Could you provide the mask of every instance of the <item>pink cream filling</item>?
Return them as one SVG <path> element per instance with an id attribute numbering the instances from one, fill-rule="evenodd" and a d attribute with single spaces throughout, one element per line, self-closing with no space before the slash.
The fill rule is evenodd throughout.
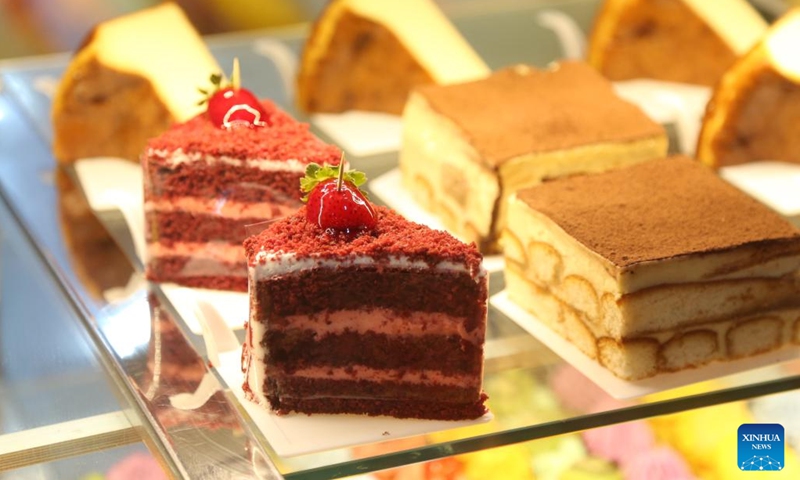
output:
<path id="1" fill-rule="evenodd" d="M 223 198 L 215 199 L 208 199 L 196 197 L 181 197 L 176 199 L 164 200 L 150 200 L 145 203 L 145 211 L 150 212 L 184 212 L 202 214 L 216 215 L 234 219 L 245 218 L 253 218 L 268 219 L 281 217 L 293 213 L 297 210 L 297 206 L 280 203 L 261 202 L 257 203 L 240 202 Z"/>
<path id="2" fill-rule="evenodd" d="M 192 242 L 176 242 L 169 246 L 159 243 L 148 243 L 148 262 L 158 262 L 159 258 L 172 257 L 190 257 L 180 274 L 184 276 L 214 276 L 219 275 L 241 277 L 247 277 L 246 261 L 244 249 L 241 245 L 237 245 L 221 242 L 198 243 Z"/>
<path id="3" fill-rule="evenodd" d="M 478 387 L 480 383 L 480 378 L 474 375 L 452 374 L 446 374 L 434 370 L 414 371 L 395 369 L 376 369 L 357 365 L 345 368 L 341 367 L 309 367 L 292 371 L 291 376 L 312 379 L 345 380 L 361 380 L 375 382 L 381 382 L 386 381 L 413 384 L 431 384 L 461 387 Z"/>
<path id="4" fill-rule="evenodd" d="M 476 328 L 471 332 L 466 331 L 463 318 L 436 312 L 415 312 L 402 316 L 389 309 L 381 308 L 355 310 L 341 310 L 333 312 L 325 312 L 309 315 L 294 315 L 285 317 L 285 324 L 270 324 L 270 330 L 310 330 L 316 332 L 318 338 L 334 334 L 340 334 L 347 331 L 360 334 L 371 333 L 406 336 L 439 335 L 456 335 L 474 344 L 483 344 L 483 332 Z"/>

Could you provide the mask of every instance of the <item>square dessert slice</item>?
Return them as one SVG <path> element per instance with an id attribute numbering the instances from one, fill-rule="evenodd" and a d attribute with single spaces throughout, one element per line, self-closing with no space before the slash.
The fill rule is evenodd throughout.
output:
<path id="1" fill-rule="evenodd" d="M 482 389 L 483 355 L 487 309 L 487 276 L 476 247 L 465 245 L 448 234 L 409 222 L 388 208 L 374 206 L 376 222 L 373 228 L 355 233 L 322 229 L 306 211 L 311 202 L 295 214 L 279 220 L 245 242 L 249 264 L 250 294 L 250 314 L 243 354 L 244 388 L 251 399 L 280 413 L 347 413 L 447 420 L 480 418 L 486 411 Z"/>
<path id="2" fill-rule="evenodd" d="M 247 291 L 247 266 L 242 243 L 246 237 L 245 226 L 290 214 L 301 206 L 300 191 L 296 188 L 308 163 L 314 162 L 338 164 L 340 155 L 339 149 L 316 138 L 308 129 L 308 125 L 297 121 L 269 101 L 261 101 L 264 112 L 263 126 L 237 126 L 222 128 L 213 122 L 206 112 L 185 123 L 176 125 L 150 141 L 143 155 L 147 253 L 146 265 L 147 277 L 153 281 L 172 282 L 188 286 Z"/>
<path id="3" fill-rule="evenodd" d="M 403 117 L 403 144 L 399 159 L 404 183 L 423 206 L 438 215 L 448 229 L 467 241 L 475 241 L 484 252 L 497 250 L 497 239 L 505 220 L 506 200 L 515 190 L 540 183 L 546 179 L 579 173 L 597 172 L 665 156 L 668 144 L 664 129 L 652 121 L 638 108 L 616 96 L 611 84 L 585 63 L 565 62 L 544 70 L 522 65 L 502 70 L 483 80 L 447 86 L 422 86 L 411 94 Z"/>
<path id="4" fill-rule="evenodd" d="M 735 359 L 777 349 L 799 340 L 791 333 L 800 326 L 800 231 L 779 215 L 727 183 L 699 163 L 683 156 L 652 161 L 611 172 L 560 179 L 517 192 L 510 202 L 509 219 L 503 238 L 509 297 L 619 377 L 638 380 L 659 373 L 695 367 L 716 360 Z"/>

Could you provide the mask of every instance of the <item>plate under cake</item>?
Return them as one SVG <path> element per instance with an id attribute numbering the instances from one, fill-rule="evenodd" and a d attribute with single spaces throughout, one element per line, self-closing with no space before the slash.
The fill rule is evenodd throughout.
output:
<path id="1" fill-rule="evenodd" d="M 697 145 L 697 157 L 704 163 L 715 168 L 762 160 L 782 161 L 800 163 L 800 56 L 798 50 L 800 43 L 800 6 L 788 12 L 772 26 L 759 44 L 733 65 L 725 74 L 715 89 L 707 107 Z"/>
<path id="2" fill-rule="evenodd" d="M 339 149 L 316 138 L 309 130 L 307 124 L 298 122 L 271 102 L 264 100 L 262 105 L 267 114 L 266 126 L 221 128 L 212 123 L 206 114 L 201 114 L 186 123 L 175 125 L 166 132 L 150 141 L 143 155 L 147 252 L 146 267 L 147 277 L 152 281 L 177 283 L 185 286 L 242 291 L 247 291 L 247 265 L 242 244 L 246 237 L 245 226 L 291 214 L 301 206 L 299 183 L 307 164 L 312 162 L 338 164 L 341 153 Z"/>
<path id="3" fill-rule="evenodd" d="M 327 231 L 306 220 L 305 206 L 296 214 L 278 221 L 245 242 L 249 264 L 251 310 L 243 354 L 243 369 L 246 373 L 245 390 L 250 398 L 279 413 L 348 413 L 445 420 L 474 419 L 486 414 L 482 389 L 483 355 L 487 309 L 487 276 L 476 248 L 462 243 L 446 233 L 415 224 L 384 207 L 375 207 L 377 224 L 373 230 L 354 235 Z"/>
<path id="4" fill-rule="evenodd" d="M 588 47 L 588 62 L 610 80 L 646 78 L 711 86 L 715 85 L 726 70 L 758 41 L 767 29 L 767 23 L 747 0 L 605 0 L 596 15 Z"/>
<path id="5" fill-rule="evenodd" d="M 377 2 L 373 0 L 334 0 L 328 5 L 316 22 L 304 48 L 297 80 L 297 102 L 300 109 L 309 112 L 341 112 L 349 110 L 376 111 L 401 114 L 411 88 L 417 85 L 430 83 L 443 84 L 473 80 L 489 75 L 491 71 L 432 0 L 410 0 L 386 2 Z"/>
<path id="6" fill-rule="evenodd" d="M 580 62 L 564 62 L 543 70 L 522 65 L 502 70 L 483 80 L 453 85 L 420 87 L 411 94 L 403 116 L 403 138 L 400 160 L 403 182 L 421 206 L 439 216 L 447 229 L 466 241 L 475 242 L 484 253 L 498 250 L 497 239 L 505 222 L 506 200 L 517 189 L 537 184 L 547 179 L 568 175 L 602 171 L 665 156 L 669 145 L 664 129 L 645 115 L 638 107 L 619 98 L 609 82 L 588 65 Z"/>
<path id="7" fill-rule="evenodd" d="M 518 192 L 510 203 L 508 228 L 503 234 L 507 290 L 511 299 L 620 378 L 631 381 L 699 366 L 712 362 L 743 358 L 800 343 L 800 230 L 771 210 L 727 183 L 698 162 L 682 156 L 652 161 L 611 172 L 560 179 Z"/>

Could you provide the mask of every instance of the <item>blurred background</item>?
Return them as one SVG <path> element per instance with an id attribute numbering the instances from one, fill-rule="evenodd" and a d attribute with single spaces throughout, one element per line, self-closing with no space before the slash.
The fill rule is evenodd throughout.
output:
<path id="1" fill-rule="evenodd" d="M 160 0 L 0 0 L 0 58 L 6 58 L 35 55 L 74 50 L 95 24 L 106 19 L 160 3 Z M 186 12 L 200 33 L 204 35 L 284 26 L 313 21 L 328 0 L 175 0 Z M 751 0 L 766 16 L 773 16 L 792 4 L 800 4 L 800 0 Z M 445 10 L 448 4 L 481 3 L 507 3 L 514 0 L 437 0 Z M 567 2 L 571 0 L 516 0 L 522 2 L 554 3 Z"/>
<path id="2" fill-rule="evenodd" d="M 35 55 L 74 50 L 95 24 L 110 18 L 161 3 L 159 0 L 0 0 L 0 58 L 6 58 Z M 295 24 L 313 20 L 325 4 L 326 0 L 179 0 L 175 2 L 180 4 L 202 35 L 267 28 Z"/>

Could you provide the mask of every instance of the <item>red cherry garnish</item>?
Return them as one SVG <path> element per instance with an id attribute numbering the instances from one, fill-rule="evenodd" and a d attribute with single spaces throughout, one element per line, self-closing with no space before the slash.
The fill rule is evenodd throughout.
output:
<path id="1" fill-rule="evenodd" d="M 375 212 L 369 202 L 359 188 L 349 181 L 342 181 L 340 189 L 335 178 L 318 183 L 309 194 L 306 213 L 308 221 L 316 224 L 323 229 L 331 229 L 348 232 L 375 228 L 377 222 Z"/>
<path id="2" fill-rule="evenodd" d="M 264 126 L 269 124 L 267 114 L 257 98 L 248 90 L 241 88 L 226 87 L 216 91 L 209 99 L 207 112 L 213 124 L 221 128 L 230 128 L 236 126 Z"/>

